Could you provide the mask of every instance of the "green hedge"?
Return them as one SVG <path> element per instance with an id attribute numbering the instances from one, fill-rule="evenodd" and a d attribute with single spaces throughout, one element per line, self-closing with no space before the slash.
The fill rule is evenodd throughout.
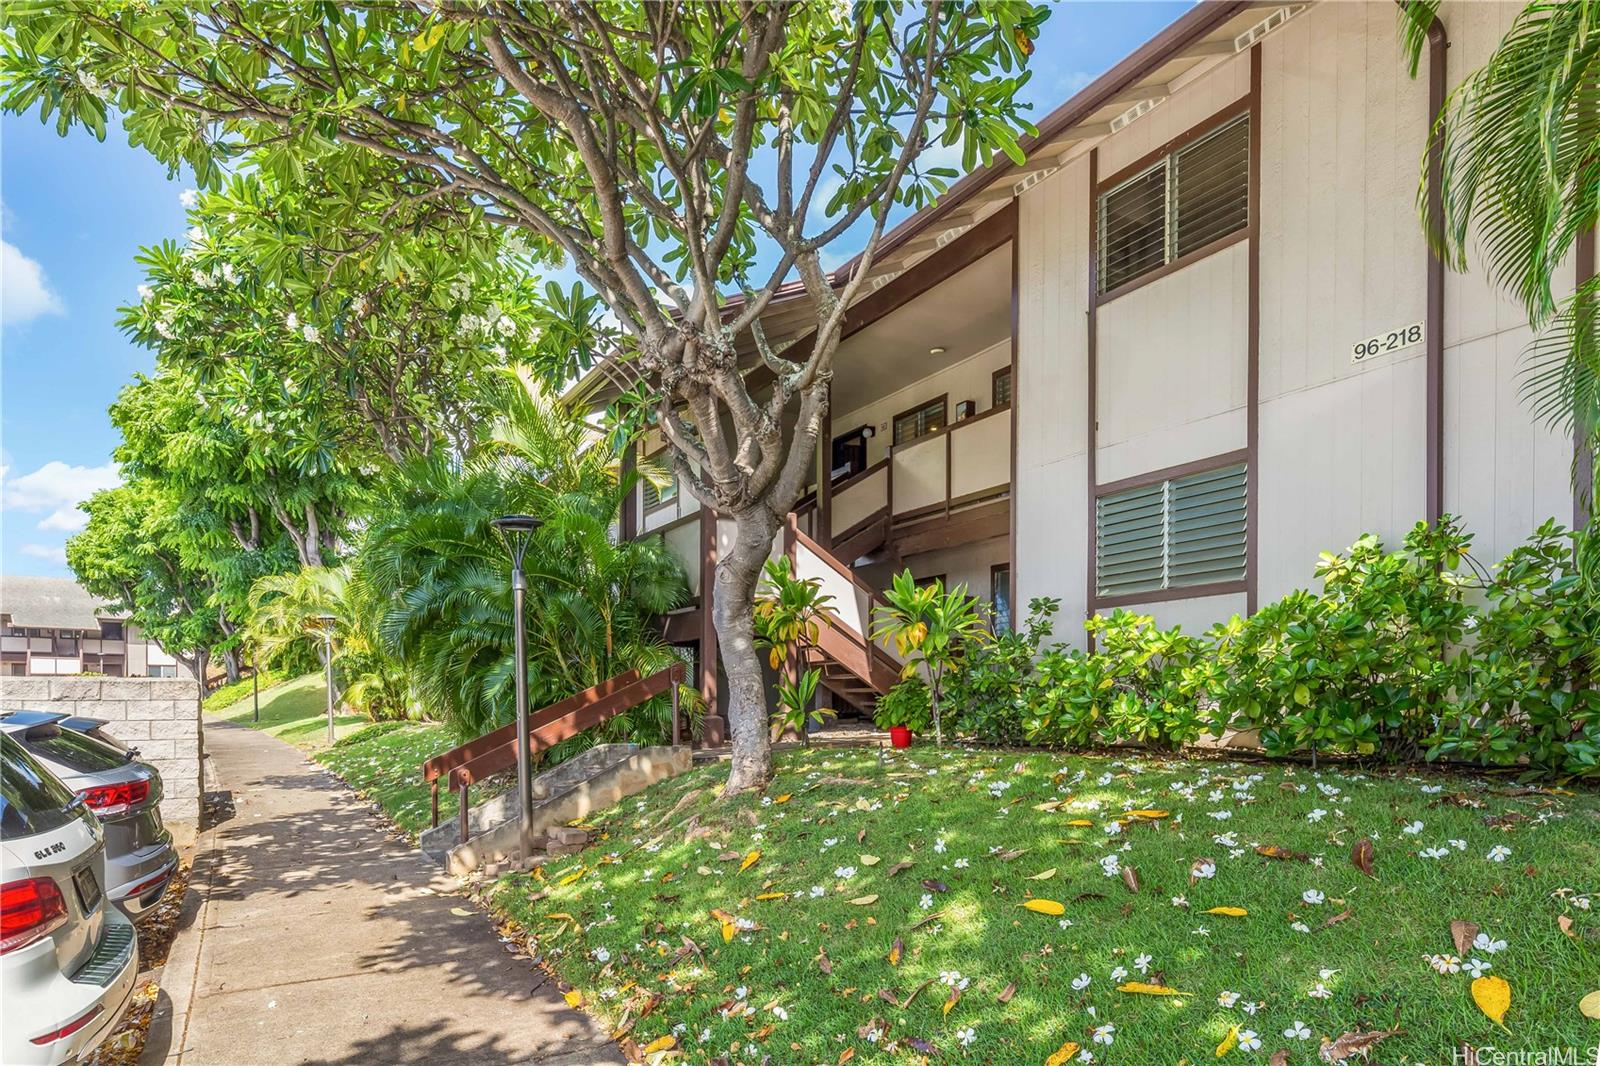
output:
<path id="1" fill-rule="evenodd" d="M 1523 767 L 1528 777 L 1600 778 L 1600 582 L 1579 563 L 1597 555 L 1597 536 L 1547 523 L 1491 572 L 1469 555 L 1471 537 L 1448 515 L 1437 526 L 1417 525 L 1400 551 L 1386 551 L 1375 536 L 1363 536 L 1344 554 L 1323 553 L 1316 569 L 1322 592 L 1297 591 L 1247 617 L 1236 616 L 1198 636 L 1156 627 L 1152 617 L 1119 610 L 1087 621 L 1095 652 L 1048 647 L 1057 601 L 1034 600 L 1024 629 L 969 648 L 950 691 L 962 731 L 987 742 L 1075 746 L 1130 741 L 1168 748 L 1231 730 L 1256 730 L 1268 754 L 1324 752 L 1377 756 L 1394 761 L 1447 758 L 1486 766 Z"/>

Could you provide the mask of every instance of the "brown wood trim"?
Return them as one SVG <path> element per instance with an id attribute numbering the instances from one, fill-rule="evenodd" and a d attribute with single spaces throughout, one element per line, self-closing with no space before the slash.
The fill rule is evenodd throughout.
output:
<path id="1" fill-rule="evenodd" d="M 648 530 L 642 530 L 636 535 L 636 539 L 640 537 L 661 535 L 699 519 L 705 509 L 701 507 L 661 525 Z"/>
<path id="2" fill-rule="evenodd" d="M 849 563 L 886 543 L 889 537 L 890 525 L 887 507 L 883 508 L 836 538 L 836 546 L 833 552 L 840 560 Z"/>
<path id="3" fill-rule="evenodd" d="M 880 604 L 884 602 L 879 591 L 859 577 L 850 566 L 835 557 L 812 538 L 799 529 L 791 514 L 785 524 L 792 531 L 795 543 L 803 545 L 854 587 L 867 594 L 873 603 Z"/>
<path id="4" fill-rule="evenodd" d="M 949 519 L 938 518 L 894 531 L 891 538 L 898 552 L 903 556 L 979 543 L 1009 536 L 1011 521 L 1011 500 L 1008 498 L 952 515 Z"/>
<path id="5" fill-rule="evenodd" d="M 1163 265 L 1150 270 L 1097 297 L 1097 304 L 1105 304 L 1166 277 L 1228 248 L 1248 238 L 1251 226 L 1247 226 L 1218 238 Z"/>
<path id="6" fill-rule="evenodd" d="M 1181 132 L 1106 178 L 1100 179 L 1090 190 L 1097 212 L 1100 196 L 1146 170 L 1156 161 L 1177 151 L 1186 145 L 1202 138 L 1233 119 L 1252 110 L 1252 90 Z"/>
<path id="7" fill-rule="evenodd" d="M 1248 580 L 1235 582 L 1221 582 L 1199 585 L 1175 587 L 1148 592 L 1130 593 L 1102 597 L 1096 596 L 1091 605 L 1093 609 L 1122 607 L 1134 605 L 1204 598 L 1221 595 L 1248 593 Z"/>
<path id="8" fill-rule="evenodd" d="M 941 588 L 943 588 L 947 579 L 948 574 L 946 571 L 941 573 L 919 576 L 913 575 L 914 584 L 920 587 L 930 585 L 937 581 Z"/>
<path id="9" fill-rule="evenodd" d="M 1247 587 L 1246 612 L 1253 614 L 1257 607 L 1259 525 L 1259 426 L 1261 279 L 1260 250 L 1262 127 L 1261 113 L 1263 70 L 1262 45 L 1258 43 L 1252 47 L 1250 57 L 1250 119 L 1247 194 L 1248 218 L 1246 231 L 1250 241 L 1248 251 L 1247 348 L 1246 516 L 1246 546 L 1245 579 Z"/>
<path id="10" fill-rule="evenodd" d="M 695 642 L 699 635 L 699 609 L 697 605 L 686 610 L 675 611 L 662 616 L 662 632 L 663 640 L 670 644 L 689 644 Z"/>
<path id="11" fill-rule="evenodd" d="M 1019 203 L 1019 237 L 1012 242 L 1010 301 L 1010 341 L 1011 399 L 1008 404 L 1010 423 L 1009 471 L 1011 490 L 1014 498 L 1018 466 L 1018 435 L 1019 413 L 1017 384 L 1020 354 L 1020 207 Z M 1008 558 L 1014 563 L 1017 558 L 1017 536 L 1018 508 L 1012 506 L 1009 524 Z M 1010 601 L 1015 605 L 1017 586 L 1016 570 L 1014 566 L 1010 573 Z"/>
<path id="12" fill-rule="evenodd" d="M 887 519 L 889 515 L 889 510 L 886 506 L 876 510 L 846 529 L 839 532 L 835 538 L 837 543 L 842 544 L 852 539 L 857 535 L 869 528 L 875 523 Z"/>
<path id="13" fill-rule="evenodd" d="M 934 504 L 894 514 L 891 520 L 897 525 L 924 519 L 934 515 L 949 518 L 960 518 L 959 509 L 994 499 L 1007 497 L 1010 493 L 1010 483 L 1005 483 L 978 490 Z"/>
<path id="14" fill-rule="evenodd" d="M 1097 583 L 1097 521 L 1095 488 L 1097 475 L 1097 328 L 1098 250 L 1097 202 L 1094 191 L 1098 183 L 1098 146 L 1090 149 L 1088 178 L 1090 193 L 1087 204 L 1089 245 L 1087 278 L 1086 345 L 1086 393 L 1087 415 L 1086 484 L 1085 621 L 1093 613 Z M 1086 635 L 1086 646 L 1091 651 L 1095 650 L 1093 633 Z"/>
<path id="15" fill-rule="evenodd" d="M 1000 405 L 991 407 L 960 420 L 952 423 L 947 429 L 952 431 L 964 428 L 993 416 L 1003 415 L 1009 411 L 1010 405 Z"/>
<path id="16" fill-rule="evenodd" d="M 994 370 L 991 376 L 991 411 L 1011 407 L 1011 401 L 1000 401 L 998 391 L 998 382 L 1003 377 L 1011 377 L 1013 372 L 1013 364 L 1009 363 Z"/>
<path id="17" fill-rule="evenodd" d="M 1574 428 L 1573 529 L 1583 529 L 1588 525 L 1593 504 L 1595 455 L 1582 436 L 1581 426 Z M 1578 234 L 1576 242 L 1576 288 L 1580 289 L 1594 278 L 1597 268 L 1597 230 L 1589 229 Z"/>
<path id="18" fill-rule="evenodd" d="M 431 781 L 489 752 L 516 740 L 516 723 L 510 723 L 424 761 L 422 767 L 423 781 Z M 530 718 L 530 727 L 536 720 L 542 723 L 597 700 L 606 698 L 640 680 L 638 670 L 630 670 L 609 678 L 590 688 L 533 712 Z"/>
<path id="19" fill-rule="evenodd" d="M 1435 525 L 1444 513 L 1443 457 L 1444 335 L 1445 264 L 1440 252 L 1444 222 L 1443 193 L 1443 143 L 1434 124 L 1445 104 L 1448 42 L 1442 22 L 1436 15 L 1428 29 L 1428 137 L 1426 171 L 1426 218 L 1429 234 L 1426 270 L 1425 405 L 1425 519 Z"/>
<path id="20" fill-rule="evenodd" d="M 832 493 L 836 496 L 843 493 L 857 484 L 866 480 L 872 475 L 886 467 L 891 462 L 890 457 L 886 455 L 885 457 L 858 472 L 843 479 L 833 486 Z"/>
<path id="21" fill-rule="evenodd" d="M 918 443 L 936 436 L 950 428 L 949 416 L 948 391 L 936 398 L 943 412 L 940 429 L 902 442 L 895 440 L 895 434 L 898 421 L 902 418 L 920 412 L 933 404 L 934 398 L 918 403 L 894 416 L 890 421 L 890 448 Z"/>
<path id="22" fill-rule="evenodd" d="M 956 422 L 949 422 L 940 429 L 903 443 L 899 447 L 908 448 L 937 438 L 948 433 L 984 420 L 989 417 L 1007 413 L 1010 409 L 1010 405 L 1001 407 L 992 407 Z M 890 443 L 888 453 L 891 458 L 896 446 Z M 920 408 L 914 407 L 905 413 L 909 414 Z M 891 441 L 893 423 L 891 421 Z"/>
<path id="23" fill-rule="evenodd" d="M 1250 448 L 1243 448 L 1127 477 L 1094 487 L 1094 499 L 1125 490 L 1145 486 L 1176 478 L 1242 463 L 1249 464 L 1251 457 Z"/>

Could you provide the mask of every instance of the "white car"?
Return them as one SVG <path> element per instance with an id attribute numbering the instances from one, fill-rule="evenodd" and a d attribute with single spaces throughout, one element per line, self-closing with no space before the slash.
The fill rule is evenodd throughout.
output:
<path id="1" fill-rule="evenodd" d="M 51 1066 L 75 1062 L 99 1045 L 115 1027 L 133 995 L 137 969 L 137 939 L 133 923 L 108 901 L 105 894 L 105 848 L 102 826 L 84 802 L 47 771 L 9 735 L 0 735 L 0 948 L 0 1061 L 9 1066 Z"/>

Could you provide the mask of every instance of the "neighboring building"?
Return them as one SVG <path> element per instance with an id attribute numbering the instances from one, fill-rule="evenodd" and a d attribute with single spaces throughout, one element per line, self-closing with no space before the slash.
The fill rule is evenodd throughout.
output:
<path id="1" fill-rule="evenodd" d="M 193 679 L 194 673 L 141 634 L 138 628 L 126 622 L 118 611 L 96 599 L 70 578 L 0 576 L 0 677 L 100 674 L 115 677 L 157 677 Z"/>
<path id="2" fill-rule="evenodd" d="M 1431 122 L 1445 93 L 1487 60 L 1521 3 L 1448 3 L 1416 79 L 1407 74 L 1394 4 L 1209 2 L 1196 7 L 1041 121 L 1021 166 L 1003 162 L 974 172 L 888 234 L 847 322 L 835 362 L 831 422 L 818 464 L 830 474 L 797 510 L 799 570 L 822 578 L 859 635 L 871 597 L 896 569 L 966 584 L 1008 619 L 1038 595 L 1063 602 L 1056 638 L 1083 647 L 1085 616 L 1123 606 L 1194 631 L 1312 584 L 1316 557 L 1371 531 L 1395 546 L 1416 522 L 1455 512 L 1475 535 L 1474 554 L 1492 564 L 1547 518 L 1575 521 L 1574 441 L 1546 428 L 1518 396 L 1520 360 L 1530 335 L 1521 306 L 1491 285 L 1476 259 L 1466 274 L 1446 271 L 1425 240 L 1416 205 Z M 669 639 L 700 648 L 702 689 L 715 696 L 715 634 L 703 602 L 719 542 L 726 536 L 686 493 L 648 488 L 623 512 L 624 534 L 660 532 L 686 562 L 698 605 L 668 620 Z M 834 696 L 862 706 L 893 677 L 859 637 L 817 655 Z M 779 296 L 762 318 L 769 340 L 807 343 L 804 297 Z M 1560 271 L 1558 299 L 1595 270 L 1595 241 L 1588 235 Z M 649 463 L 665 445 L 651 437 L 636 460 Z M 592 379 L 579 392 L 604 403 L 605 391 Z"/>

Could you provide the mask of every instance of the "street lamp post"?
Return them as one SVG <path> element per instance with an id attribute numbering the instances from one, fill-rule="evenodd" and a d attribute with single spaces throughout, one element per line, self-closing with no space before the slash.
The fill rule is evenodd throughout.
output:
<path id="1" fill-rule="evenodd" d="M 495 519 L 492 523 L 504 540 L 512 562 L 512 582 L 514 617 L 514 678 L 518 791 L 520 811 L 519 825 L 522 844 L 526 848 L 531 823 L 532 805 L 530 740 L 527 693 L 527 656 L 524 617 L 527 586 L 523 565 L 524 558 L 533 536 L 542 523 L 539 519 L 523 514 L 512 514 Z"/>
<path id="2" fill-rule="evenodd" d="M 335 718 L 333 673 L 332 666 L 333 644 L 333 634 L 337 618 L 330 614 L 317 615 L 318 628 L 323 638 L 324 646 L 326 690 L 327 742 L 331 746 L 335 741 L 334 724 Z"/>

